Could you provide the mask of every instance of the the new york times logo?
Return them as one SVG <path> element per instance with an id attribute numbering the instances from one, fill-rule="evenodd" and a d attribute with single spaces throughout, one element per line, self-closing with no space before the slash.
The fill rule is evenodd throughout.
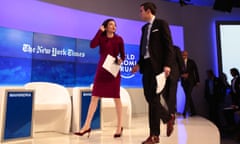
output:
<path id="1" fill-rule="evenodd" d="M 135 66 L 137 62 L 134 54 L 126 54 L 125 60 L 123 62 L 120 69 L 121 73 L 121 77 L 126 79 L 130 79 L 131 78 L 135 76 L 133 75 L 135 74 L 131 73 L 133 66 Z"/>

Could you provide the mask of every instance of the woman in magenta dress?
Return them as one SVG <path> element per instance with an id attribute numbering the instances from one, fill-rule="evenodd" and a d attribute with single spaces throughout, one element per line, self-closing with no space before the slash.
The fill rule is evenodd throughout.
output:
<path id="1" fill-rule="evenodd" d="M 100 59 L 99 60 L 95 77 L 94 82 L 91 100 L 88 111 L 88 114 L 84 125 L 80 131 L 81 132 L 74 133 L 77 135 L 82 136 L 87 133 L 90 134 L 91 130 L 91 122 L 96 109 L 99 98 L 103 97 L 106 98 L 113 98 L 116 106 L 117 118 L 117 127 L 116 131 L 114 135 L 114 138 L 121 137 L 123 129 L 122 126 L 122 104 L 120 98 L 120 72 L 118 73 L 116 77 L 115 77 L 109 72 L 102 67 L 103 64 L 107 55 L 109 54 L 114 57 L 116 58 L 116 63 L 120 65 L 124 59 L 125 57 L 124 48 L 124 44 L 123 40 L 119 35 L 115 34 L 116 30 L 116 22 L 112 19 L 109 19 L 105 20 L 95 36 L 91 42 L 90 45 L 91 48 L 95 48 L 99 46 Z"/>

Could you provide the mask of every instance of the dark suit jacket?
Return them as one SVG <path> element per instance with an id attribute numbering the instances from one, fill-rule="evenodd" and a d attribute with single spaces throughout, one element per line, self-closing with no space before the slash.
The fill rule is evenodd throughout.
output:
<path id="1" fill-rule="evenodd" d="M 184 60 L 183 60 L 180 48 L 176 46 L 174 46 L 174 54 L 175 52 L 174 56 L 174 60 L 172 64 L 171 69 L 170 77 L 173 79 L 175 79 L 175 80 L 180 78 L 180 76 L 184 69 L 183 70 L 184 66 Z"/>
<path id="2" fill-rule="evenodd" d="M 240 76 L 238 76 L 235 81 L 234 86 L 233 83 L 233 78 L 231 81 L 231 89 L 230 93 L 232 96 L 232 104 L 240 106 Z M 234 93 L 233 86 L 235 90 L 235 91 Z"/>
<path id="3" fill-rule="evenodd" d="M 233 90 L 234 92 L 233 88 L 233 86 L 236 92 L 235 93 L 236 94 L 240 96 L 240 76 L 236 78 L 234 86 L 233 85 L 233 81 L 234 79 L 231 80 L 231 93 L 234 93 Z"/>
<path id="4" fill-rule="evenodd" d="M 187 68 L 183 70 L 185 71 L 182 73 L 188 73 L 188 77 L 187 79 L 181 78 L 182 82 L 182 83 L 187 82 L 192 85 L 196 85 L 196 83 L 200 82 L 198 70 L 196 63 L 191 59 L 188 58 L 187 63 Z"/>
<path id="5" fill-rule="evenodd" d="M 212 80 L 212 86 L 213 90 L 212 92 L 214 93 L 211 93 L 210 86 L 210 80 L 208 79 L 205 80 L 205 98 L 207 101 L 207 102 L 211 103 L 212 101 L 219 102 L 220 102 L 222 98 L 221 97 L 221 83 L 219 79 L 220 78 L 214 77 Z"/>
<path id="6" fill-rule="evenodd" d="M 155 73 L 158 74 L 162 72 L 164 66 L 168 66 L 170 67 L 173 62 L 173 59 L 174 53 L 172 41 L 171 34 L 168 23 L 163 20 L 159 19 L 155 19 L 153 22 L 150 32 L 149 43 L 148 47 L 150 55 L 151 62 Z M 142 66 L 144 58 L 141 53 L 142 52 L 141 47 L 142 49 L 143 36 L 143 34 L 141 38 L 140 49 L 140 54 L 138 63 L 140 67 L 140 73 L 142 73 L 143 68 Z M 142 28 L 142 33 L 143 33 L 146 26 L 145 24 Z"/>

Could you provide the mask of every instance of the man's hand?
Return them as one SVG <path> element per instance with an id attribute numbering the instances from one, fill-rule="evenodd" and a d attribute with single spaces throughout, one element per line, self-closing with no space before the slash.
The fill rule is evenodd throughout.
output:
<path id="1" fill-rule="evenodd" d="M 105 30 L 104 26 L 102 24 L 99 29 L 104 32 Z"/>
<path id="2" fill-rule="evenodd" d="M 134 73 L 136 73 L 139 69 L 140 68 L 138 64 L 133 67 L 131 72 Z"/>
<path id="3" fill-rule="evenodd" d="M 181 75 L 182 78 L 187 79 L 189 74 L 187 73 L 185 73 Z"/>
<path id="4" fill-rule="evenodd" d="M 170 74 L 171 70 L 171 68 L 167 66 L 166 66 L 164 68 L 164 72 L 167 78 Z"/>
<path id="5" fill-rule="evenodd" d="M 116 59 L 116 63 L 119 65 L 122 65 L 120 64 L 124 61 L 122 59 L 117 57 Z"/>

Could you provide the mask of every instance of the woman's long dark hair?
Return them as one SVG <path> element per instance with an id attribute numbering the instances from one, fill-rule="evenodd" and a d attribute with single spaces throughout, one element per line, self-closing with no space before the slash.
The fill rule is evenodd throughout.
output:
<path id="1" fill-rule="evenodd" d="M 116 23 L 114 19 L 108 18 L 110 19 L 107 19 L 101 24 L 105 27 L 103 28 L 107 28 L 108 24 L 110 21 L 114 21 Z M 103 33 L 103 35 L 106 35 L 106 29 Z"/>

